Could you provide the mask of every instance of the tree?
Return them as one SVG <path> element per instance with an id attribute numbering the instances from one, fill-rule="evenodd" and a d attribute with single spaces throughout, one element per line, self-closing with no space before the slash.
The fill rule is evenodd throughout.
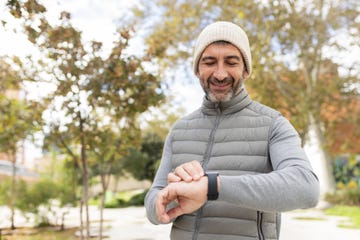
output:
<path id="1" fill-rule="evenodd" d="M 100 228 L 99 239 L 102 239 L 103 221 L 103 210 L 105 206 L 105 198 L 110 182 L 111 176 L 123 174 L 123 169 L 116 167 L 122 164 L 122 158 L 127 155 L 127 148 L 130 146 L 135 146 L 139 144 L 139 133 L 136 126 L 129 126 L 120 128 L 115 125 L 111 126 L 103 126 L 98 129 L 94 129 L 91 138 L 94 140 L 90 143 L 89 158 L 95 160 L 90 165 L 93 178 L 94 177 L 99 176 L 102 189 L 100 208 Z M 132 124 L 130 121 L 125 124 Z"/>
<path id="2" fill-rule="evenodd" d="M 123 166 L 124 170 L 130 173 L 135 179 L 140 180 L 146 180 L 153 181 L 157 169 L 159 165 L 160 159 L 161 161 L 162 150 L 164 142 L 160 137 L 160 136 L 155 133 L 149 133 L 143 137 L 140 149 L 133 147 L 129 148 L 129 156 L 124 157 Z"/>
<path id="3" fill-rule="evenodd" d="M 162 91 L 160 83 L 154 74 L 146 70 L 145 66 L 151 64 L 147 58 L 129 54 L 125 52 L 129 44 L 130 39 L 134 33 L 130 26 L 119 29 L 117 34 L 118 38 L 108 56 L 102 56 L 102 43 L 93 41 L 89 43 L 84 42 L 81 36 L 81 32 L 72 26 L 70 13 L 62 12 L 58 23 L 53 25 L 48 22 L 44 14 L 46 8 L 35 0 L 30 0 L 25 2 L 9 1 L 8 5 L 12 15 L 23 22 L 24 29 L 29 39 L 39 50 L 42 54 L 42 58 L 35 64 L 42 68 L 37 71 L 43 73 L 52 84 L 56 86 L 56 90 L 50 93 L 45 101 L 49 105 L 45 116 L 48 120 L 46 128 L 50 140 L 74 160 L 74 165 L 81 170 L 83 190 L 81 205 L 84 204 L 86 221 L 85 230 L 87 239 L 89 235 L 88 189 L 90 176 L 89 167 L 93 162 L 102 161 L 106 159 L 89 158 L 94 150 L 89 148 L 96 144 L 95 136 L 102 135 L 104 128 L 115 132 L 114 125 L 121 129 L 118 137 L 121 142 L 126 142 L 128 130 L 133 128 L 136 117 L 150 106 L 159 104 L 162 97 Z M 39 75 L 32 75 L 33 71 L 27 71 L 29 78 L 35 81 L 46 81 L 46 79 L 39 79 Z M 82 206 L 79 211 L 82 217 Z"/>
<path id="4" fill-rule="evenodd" d="M 17 175 L 16 170 L 17 155 L 20 142 L 24 141 L 28 138 L 37 130 L 39 130 L 39 126 L 41 117 L 41 108 L 38 108 L 37 104 L 26 99 L 21 99 L 20 96 L 21 87 L 24 81 L 24 79 L 20 76 L 19 72 L 13 69 L 10 64 L 13 60 L 4 58 L 0 58 L 0 136 L 0 152 L 7 154 L 12 162 L 12 175 L 11 194 L 9 200 L 9 204 L 11 211 L 11 228 L 15 230 L 14 217 L 14 211 L 17 197 L 16 182 Z"/>
<path id="5" fill-rule="evenodd" d="M 183 109 L 178 107 L 176 109 L 170 102 L 172 101 L 168 101 L 157 108 L 149 110 L 145 115 L 150 115 L 147 120 L 145 116 L 143 116 L 142 120 L 142 127 L 141 131 L 142 135 L 141 140 L 140 147 L 130 147 L 128 155 L 124 157 L 122 164 L 122 168 L 129 173 L 136 179 L 153 181 L 156 172 L 159 166 L 162 154 L 163 146 L 167 135 L 175 121 L 177 120 L 184 111 Z"/>
<path id="6" fill-rule="evenodd" d="M 359 37 L 359 2 L 354 0 L 346 1 L 327 1 L 317 0 L 306 4 L 300 1 L 283 0 L 279 1 L 220 1 L 216 0 L 202 1 L 172 1 L 142 2 L 147 10 L 149 4 L 154 4 L 161 13 L 161 21 L 154 23 L 153 30 L 147 40 L 149 54 L 154 55 L 165 68 L 185 62 L 191 71 L 190 62 L 191 48 L 198 33 L 208 23 L 217 20 L 226 20 L 235 22 L 244 27 L 248 34 L 251 45 L 253 58 L 253 73 L 247 81 L 247 87 L 255 99 L 281 110 L 291 121 L 299 132 L 304 144 L 308 139 L 308 134 L 313 131 L 321 144 L 321 148 L 323 155 L 323 165 L 326 170 L 326 175 L 320 180 L 322 192 L 333 191 L 335 184 L 332 176 L 331 161 L 328 147 L 330 141 L 327 137 L 333 135 L 328 133 L 333 128 L 324 128 L 332 125 L 325 114 L 330 106 L 345 108 L 348 102 L 359 98 L 358 81 L 359 61 L 354 59 L 351 65 L 339 61 L 333 56 L 350 51 L 344 43 L 338 40 L 340 35 L 345 37 L 350 47 L 358 47 Z M 152 17 L 145 10 L 142 16 L 147 20 Z M 357 122 L 360 114 L 356 114 L 355 118 L 349 121 Z M 335 116 L 343 119 L 339 112 L 333 112 Z M 329 51 L 336 53 L 329 55 Z"/>
<path id="7" fill-rule="evenodd" d="M 15 229 L 16 227 L 14 222 L 15 220 L 15 210 L 17 209 L 21 209 L 22 207 L 22 203 L 21 198 L 23 193 L 27 191 L 27 185 L 23 179 L 17 180 L 15 182 L 13 176 L 11 179 L 6 179 L 1 182 L 0 189 L 0 204 L 6 206 L 10 209 L 10 220 L 11 224 L 10 228 Z M 6 216 L 1 216 L 4 217 Z"/>

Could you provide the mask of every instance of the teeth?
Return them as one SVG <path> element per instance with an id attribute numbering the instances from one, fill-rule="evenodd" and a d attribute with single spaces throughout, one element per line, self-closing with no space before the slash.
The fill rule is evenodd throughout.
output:
<path id="1" fill-rule="evenodd" d="M 216 86 L 220 86 L 221 87 L 229 85 L 227 84 L 229 83 L 223 84 L 212 83 Z"/>

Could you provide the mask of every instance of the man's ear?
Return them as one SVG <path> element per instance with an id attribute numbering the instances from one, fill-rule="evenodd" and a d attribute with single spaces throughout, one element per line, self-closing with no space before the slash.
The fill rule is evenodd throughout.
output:
<path id="1" fill-rule="evenodd" d="M 243 79 L 246 79 L 249 75 L 247 69 L 244 69 L 243 72 Z"/>

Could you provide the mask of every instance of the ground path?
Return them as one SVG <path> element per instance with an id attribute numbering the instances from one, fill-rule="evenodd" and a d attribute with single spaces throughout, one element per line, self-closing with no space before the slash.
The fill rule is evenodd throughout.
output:
<path id="1" fill-rule="evenodd" d="M 314 209 L 310 209 L 312 210 L 287 212 L 282 214 L 282 227 L 280 240 L 360 240 L 360 229 L 351 229 L 339 228 L 338 225 L 342 222 L 348 220 L 345 218 L 328 216 L 324 215 L 322 211 Z M 106 212 L 106 216 L 112 219 L 113 221 L 107 223 L 111 225 L 111 227 L 107 232 L 111 240 L 165 240 L 169 239 L 170 225 L 152 225 L 146 218 L 144 208 L 130 207 L 131 208 L 119 209 L 113 209 L 112 211 Z"/>
<path id="2" fill-rule="evenodd" d="M 360 229 L 350 229 L 340 228 L 337 226 L 348 219 L 340 217 L 327 216 L 321 211 L 317 209 L 311 209 L 309 210 L 301 210 L 283 213 L 282 216 L 282 227 L 280 240 L 360 240 Z M 143 207 L 127 207 L 129 208 L 107 209 L 104 210 L 104 223 L 105 233 L 110 240 L 169 240 L 170 225 L 153 225 L 148 221 Z M 66 217 L 65 227 L 79 226 L 79 209 L 73 208 Z M 90 206 L 90 215 L 93 227 L 98 226 L 99 214 L 98 207 Z M 9 223 L 5 221 L 4 217 L 9 212 L 2 207 L 0 210 L 0 227 L 8 227 Z M 20 226 L 26 225 L 24 221 L 17 217 L 18 221 L 15 225 Z M 95 228 L 91 231 L 96 234 Z"/>

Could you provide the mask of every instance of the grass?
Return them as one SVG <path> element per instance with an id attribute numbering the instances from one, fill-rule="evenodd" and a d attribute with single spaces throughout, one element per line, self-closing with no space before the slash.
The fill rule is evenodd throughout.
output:
<path id="1" fill-rule="evenodd" d="M 76 228 L 64 230 L 65 231 L 59 231 L 53 228 L 36 228 L 36 232 L 32 232 L 31 229 L 28 229 L 24 228 L 22 229 L 17 229 L 17 230 L 14 234 L 10 235 L 3 235 L 0 239 L 5 240 L 20 240 L 18 239 L 25 240 L 65 240 L 63 239 L 72 240 L 78 240 L 78 239 L 75 235 Z M 4 230 L 3 233 L 5 233 Z M 31 232 L 33 233 L 28 233 Z"/>
<path id="2" fill-rule="evenodd" d="M 339 227 L 346 228 L 353 228 L 360 229 L 360 208 L 357 206 L 353 206 L 337 205 L 326 210 L 325 212 L 327 215 L 338 216 L 348 217 L 350 221 L 350 222 L 343 223 L 339 225 Z"/>
<path id="3" fill-rule="evenodd" d="M 317 217 L 296 217 L 295 219 L 299 220 L 303 220 L 316 221 L 321 221 L 326 220 L 325 218 Z"/>

